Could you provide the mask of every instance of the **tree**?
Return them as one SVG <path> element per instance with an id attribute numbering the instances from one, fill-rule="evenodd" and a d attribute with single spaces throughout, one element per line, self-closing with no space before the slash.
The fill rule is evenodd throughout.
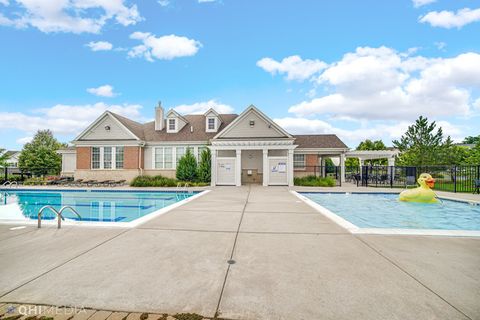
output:
<path id="1" fill-rule="evenodd" d="M 357 150 L 386 150 L 387 148 L 385 144 L 384 144 L 382 140 L 377 140 L 373 141 L 369 139 L 365 139 L 367 140 L 360 142 L 356 149 Z M 373 160 L 367 160 L 366 159 L 365 164 L 376 165 L 386 165 L 388 160 L 384 159 L 375 159 Z M 346 161 L 346 165 L 347 167 L 352 166 L 359 166 L 359 160 L 356 158 L 347 158 Z"/>
<path id="2" fill-rule="evenodd" d="M 201 159 L 198 166 L 198 172 L 197 176 L 199 181 L 207 183 L 211 182 L 211 153 L 210 149 L 206 148 L 201 154 Z"/>
<path id="3" fill-rule="evenodd" d="M 0 167 L 6 167 L 7 165 L 6 161 L 8 160 L 8 156 L 5 149 L 1 148 L 0 149 Z"/>
<path id="4" fill-rule="evenodd" d="M 50 130 L 39 130 L 35 135 L 32 141 L 24 145 L 23 149 L 19 157 L 19 165 L 20 169 L 28 171 L 35 175 L 58 174 L 61 169 L 61 156 L 56 151 L 61 148 L 67 146 L 59 142 L 54 137 Z"/>
<path id="5" fill-rule="evenodd" d="M 470 150 L 464 161 L 466 163 L 464 164 L 475 165 L 480 165 L 480 141 L 479 141 L 474 148 L 470 149 Z"/>
<path id="6" fill-rule="evenodd" d="M 480 135 L 476 136 L 468 136 L 464 138 L 463 143 L 466 144 L 478 144 L 480 141 Z"/>
<path id="7" fill-rule="evenodd" d="M 436 130 L 436 122 L 429 123 L 427 117 L 420 116 L 413 125 L 409 126 L 405 134 L 398 140 L 393 140 L 393 145 L 401 152 L 397 162 L 402 165 L 408 165 L 415 166 L 440 164 L 441 160 L 439 155 L 441 151 L 445 152 L 445 149 L 442 150 L 443 142 L 443 132 L 441 126 Z"/>
<path id="8" fill-rule="evenodd" d="M 185 155 L 180 159 L 177 167 L 176 176 L 178 180 L 185 181 L 195 181 L 197 177 L 197 162 L 195 158 L 190 149 L 187 149 L 187 151 Z"/>
<path id="9" fill-rule="evenodd" d="M 464 164 L 467 157 L 470 152 L 468 148 L 460 146 L 454 144 L 450 137 L 449 136 L 443 143 L 440 151 L 438 157 L 438 164 L 447 165 L 453 165 Z"/>

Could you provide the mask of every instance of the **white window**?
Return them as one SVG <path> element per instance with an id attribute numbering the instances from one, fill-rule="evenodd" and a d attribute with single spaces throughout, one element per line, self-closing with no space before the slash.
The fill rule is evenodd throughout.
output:
<path id="1" fill-rule="evenodd" d="M 115 165 L 116 169 L 123 169 L 124 165 L 124 147 L 116 147 L 115 150 L 116 150 L 115 157 L 116 160 Z"/>
<path id="2" fill-rule="evenodd" d="M 176 119 L 168 119 L 168 131 L 172 132 L 176 131 Z"/>
<path id="3" fill-rule="evenodd" d="M 124 163 L 124 147 L 113 147 L 109 146 L 107 147 L 92 147 L 91 152 L 91 169 L 123 169 Z"/>
<path id="4" fill-rule="evenodd" d="M 201 151 L 207 148 L 204 146 L 195 147 L 193 146 L 163 146 L 161 147 L 155 147 L 153 152 L 154 156 L 153 163 L 153 167 L 156 169 L 176 169 L 181 158 L 185 155 L 188 150 L 192 153 L 199 162 L 201 154 Z"/>
<path id="5" fill-rule="evenodd" d="M 208 118 L 208 130 L 215 130 L 215 118 Z"/>
<path id="6" fill-rule="evenodd" d="M 294 169 L 305 169 L 306 163 L 305 154 L 294 154 Z"/>
<path id="7" fill-rule="evenodd" d="M 198 147 L 198 161 L 200 161 L 202 156 L 203 151 L 204 151 L 208 148 L 204 146 L 200 147 Z"/>
<path id="8" fill-rule="evenodd" d="M 106 169 L 111 169 L 112 167 L 112 147 L 104 147 L 103 150 L 103 168 Z"/>
<path id="9" fill-rule="evenodd" d="M 100 147 L 92 147 L 92 169 L 100 169 Z"/>

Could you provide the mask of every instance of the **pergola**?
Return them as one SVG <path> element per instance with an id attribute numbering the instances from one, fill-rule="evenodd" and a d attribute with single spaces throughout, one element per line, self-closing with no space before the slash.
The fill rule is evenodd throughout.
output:
<path id="1" fill-rule="evenodd" d="M 356 150 L 352 151 L 349 151 L 345 154 L 346 158 L 358 158 L 361 166 L 363 166 L 365 160 L 387 159 L 388 163 L 388 166 L 392 167 L 395 166 L 395 157 L 399 154 L 399 150 Z"/>

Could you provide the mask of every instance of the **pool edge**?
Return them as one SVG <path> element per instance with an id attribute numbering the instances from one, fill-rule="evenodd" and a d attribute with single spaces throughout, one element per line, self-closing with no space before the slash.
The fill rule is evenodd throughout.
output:
<path id="1" fill-rule="evenodd" d="M 434 236 L 466 237 L 480 237 L 480 231 L 470 230 L 452 230 L 430 229 L 411 229 L 389 228 L 361 228 L 341 217 L 324 207 L 294 190 L 290 190 L 291 193 L 311 207 L 351 233 L 360 235 L 365 234 L 387 235 Z M 446 200 L 450 200 L 469 203 L 476 202 L 467 200 L 450 198 L 445 198 Z M 309 192 L 312 193 L 329 193 L 327 192 Z"/>

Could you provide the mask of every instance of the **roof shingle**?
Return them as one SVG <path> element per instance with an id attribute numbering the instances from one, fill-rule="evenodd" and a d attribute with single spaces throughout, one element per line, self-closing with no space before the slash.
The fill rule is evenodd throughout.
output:
<path id="1" fill-rule="evenodd" d="M 294 135 L 295 139 L 295 144 L 297 144 L 299 148 L 349 148 L 334 134 L 319 134 L 315 135 Z"/>

